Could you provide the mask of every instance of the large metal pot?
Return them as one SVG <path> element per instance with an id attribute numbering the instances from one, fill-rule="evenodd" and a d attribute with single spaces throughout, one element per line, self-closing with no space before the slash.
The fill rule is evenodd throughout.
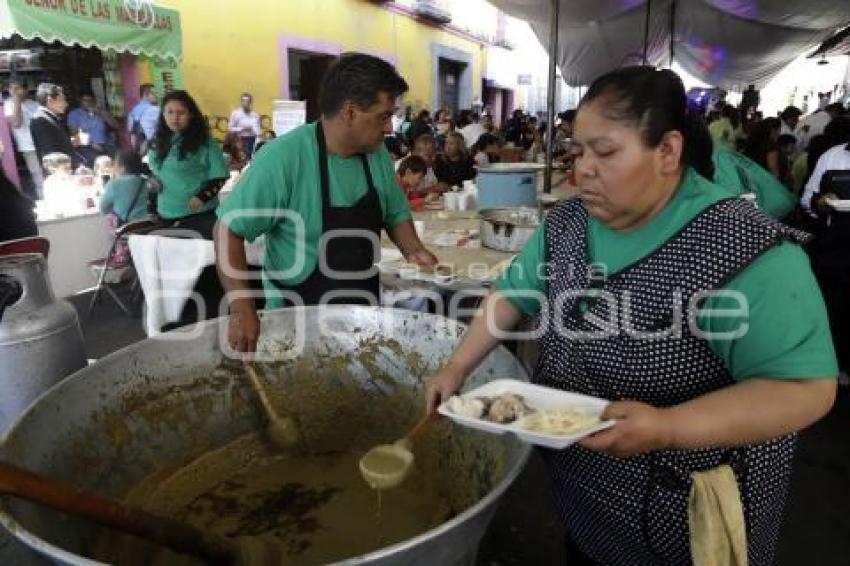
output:
<path id="1" fill-rule="evenodd" d="M 47 264 L 42 254 L 16 254 L 0 257 L 0 433 L 4 430 L 33 400 L 60 380 L 86 365 L 85 349 L 76 311 L 69 303 L 55 299 L 47 274 Z"/>
<path id="2" fill-rule="evenodd" d="M 198 336 L 181 342 L 174 332 L 130 346 L 71 376 L 39 399 L 10 429 L 0 448 L 0 458 L 112 497 L 120 497 L 154 471 L 172 466 L 262 427 L 262 420 L 254 395 L 240 365 L 224 358 L 220 348 L 224 319 L 200 324 Z M 425 378 L 445 362 L 465 328 L 460 323 L 442 317 L 394 309 L 342 306 L 284 309 L 263 313 L 261 351 L 277 360 L 263 366 L 307 370 L 308 388 L 285 370 L 276 375 L 271 391 L 301 426 L 304 437 L 323 435 L 323 445 L 367 445 L 396 437 L 415 421 L 421 410 L 421 391 Z M 456 479 L 458 486 L 466 483 L 470 501 L 454 518 L 413 538 L 345 562 L 356 564 L 473 564 L 480 540 L 494 512 L 497 501 L 524 466 L 530 449 L 512 437 L 494 437 L 441 422 L 446 437 L 438 454 L 447 461 L 464 461 L 464 470 Z M 60 564 L 94 564 L 86 556 L 103 531 L 79 521 L 59 518 L 56 513 L 14 500 L 0 500 L 0 522 L 22 541 Z M 368 425 L 368 412 L 351 413 L 350 403 L 337 393 L 341 388 L 376 398 L 408 393 L 410 402 L 402 406 L 394 429 L 389 431 Z M 499 377 L 526 378 L 522 365 L 505 349 L 501 347 L 492 353 L 471 377 L 469 387 Z M 345 426 L 322 432 L 322 421 L 343 414 Z M 286 405 L 288 396 L 303 393 L 301 402 Z"/>
<path id="3" fill-rule="evenodd" d="M 503 208 L 483 210 L 479 212 L 480 220 L 480 235 L 483 246 L 496 250 L 507 252 L 518 252 L 523 248 L 541 222 L 541 211 L 535 208 L 525 207 Z"/>

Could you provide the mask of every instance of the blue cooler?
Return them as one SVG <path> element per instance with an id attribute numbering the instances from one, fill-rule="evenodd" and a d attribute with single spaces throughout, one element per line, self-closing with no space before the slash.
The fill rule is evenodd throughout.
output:
<path id="1" fill-rule="evenodd" d="M 479 167 L 477 181 L 477 208 L 480 210 L 498 208 L 507 208 L 528 206 L 534 208 L 537 204 L 537 174 L 546 167 L 535 163 L 497 163 Z"/>

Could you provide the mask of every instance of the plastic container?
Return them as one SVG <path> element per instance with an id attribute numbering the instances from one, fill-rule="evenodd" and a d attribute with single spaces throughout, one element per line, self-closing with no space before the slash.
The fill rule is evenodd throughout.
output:
<path id="1" fill-rule="evenodd" d="M 560 409 L 580 409 L 590 414 L 600 415 L 608 404 L 606 400 L 510 379 L 498 379 L 463 394 L 464 398 L 487 397 L 495 397 L 505 393 L 515 393 L 524 397 L 526 404 L 535 410 Z M 438 412 L 460 425 L 495 434 L 512 433 L 524 442 L 555 449 L 563 449 L 594 433 L 610 428 L 614 425 L 615 421 L 601 421 L 597 424 L 571 436 L 562 436 L 537 433 L 522 428 L 522 419 L 506 424 L 501 424 L 482 419 L 457 414 L 450 410 L 446 402 L 438 407 Z"/>
<path id="2" fill-rule="evenodd" d="M 480 167 L 476 185 L 478 190 L 477 201 L 478 210 L 484 209 L 526 206 L 536 206 L 537 200 L 537 174 L 545 168 L 535 163 L 498 163 Z"/>

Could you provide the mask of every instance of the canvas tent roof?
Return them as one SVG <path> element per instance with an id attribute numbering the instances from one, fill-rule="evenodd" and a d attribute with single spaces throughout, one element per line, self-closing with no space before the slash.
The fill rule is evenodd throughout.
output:
<path id="1" fill-rule="evenodd" d="M 850 22 L 850 2 L 831 0 L 560 0 L 559 35 L 557 62 L 567 83 L 575 86 L 587 84 L 604 72 L 623 65 L 641 63 L 646 42 L 648 64 L 664 65 L 669 64 L 671 37 L 675 61 L 690 73 L 704 82 L 725 87 L 753 84 L 761 87 L 796 57 L 816 47 Z M 545 47 L 549 44 L 551 0 L 490 0 L 508 14 L 528 21 Z M 648 34 L 644 30 L 649 6 Z"/>

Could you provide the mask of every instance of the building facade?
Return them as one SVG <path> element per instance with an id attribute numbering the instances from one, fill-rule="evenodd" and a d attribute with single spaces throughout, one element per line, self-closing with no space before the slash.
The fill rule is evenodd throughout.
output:
<path id="1" fill-rule="evenodd" d="M 335 56 L 347 51 L 359 51 L 373 54 L 395 64 L 411 87 L 402 103 L 415 109 L 448 107 L 453 110 L 485 106 L 499 119 L 519 105 L 518 88 L 519 72 L 503 72 L 517 47 L 511 43 L 518 26 L 528 26 L 503 14 L 484 0 L 401 0 L 393 2 L 357 0 L 158 0 L 159 4 L 180 11 L 183 33 L 182 82 L 193 95 L 219 130 L 223 120 L 238 103 L 241 91 L 253 93 L 257 112 L 270 116 L 273 100 L 307 100 L 308 119 L 316 116 L 315 100 L 321 75 Z M 510 70 L 519 66 L 511 62 Z"/>

